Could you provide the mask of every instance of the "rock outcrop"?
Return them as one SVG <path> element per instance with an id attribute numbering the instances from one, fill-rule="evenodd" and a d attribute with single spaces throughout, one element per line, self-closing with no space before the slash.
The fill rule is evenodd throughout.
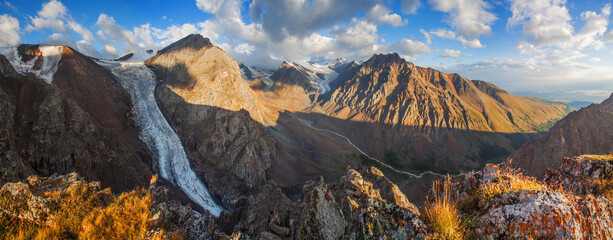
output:
<path id="1" fill-rule="evenodd" d="M 283 195 L 279 188 L 270 183 L 265 186 L 259 194 L 238 201 L 232 213 L 222 214 L 218 223 L 225 226 L 226 234 L 235 233 L 241 233 L 248 236 L 269 239 L 302 239 L 306 238 L 325 239 L 385 238 L 398 239 L 425 239 L 426 227 L 418 217 L 417 210 L 396 187 L 375 168 L 357 170 L 351 169 L 337 182 L 329 184 L 324 183 L 323 179 L 307 182 L 303 187 L 303 193 L 298 202 L 292 202 Z"/>
<path id="2" fill-rule="evenodd" d="M 613 118 L 613 93 L 608 99 L 599 104 L 594 104 L 571 113 L 558 122 L 548 131 L 547 136 L 534 142 L 525 144 L 512 156 L 514 167 L 524 169 L 530 175 L 538 177 L 542 176 L 546 168 L 560 165 L 560 160 L 567 156 L 576 156 L 584 154 L 599 154 L 613 151 Z"/>
<path id="3" fill-rule="evenodd" d="M 145 63 L 156 71 L 161 84 L 156 88 L 155 96 L 159 106 L 166 118 L 179 136 L 190 160 L 192 168 L 206 185 L 214 197 L 221 201 L 224 206 L 230 208 L 232 203 L 242 195 L 257 191 L 266 181 L 266 170 L 270 167 L 271 157 L 275 152 L 275 142 L 261 123 L 262 119 L 258 105 L 259 101 L 241 77 L 237 63 L 220 49 L 214 46 L 206 39 L 199 35 L 191 35 L 163 49 Z"/>
<path id="4" fill-rule="evenodd" d="M 483 171 L 471 172 L 451 181 L 462 213 L 469 217 L 474 225 L 474 230 L 479 239 L 519 239 L 534 238 L 557 239 L 610 239 L 613 235 L 613 203 L 610 198 L 598 192 L 573 191 L 578 185 L 578 179 L 570 180 L 577 176 L 581 175 L 597 177 L 604 177 L 599 173 L 609 171 L 609 166 L 597 163 L 589 163 L 580 158 L 564 160 L 569 163 L 559 169 L 565 173 L 560 173 L 556 170 L 547 170 L 569 177 L 560 179 L 558 175 L 550 175 L 545 180 L 547 184 L 538 182 L 509 170 L 501 170 L 497 165 L 488 165 Z M 590 170 L 579 170 L 578 166 L 591 165 Z"/>

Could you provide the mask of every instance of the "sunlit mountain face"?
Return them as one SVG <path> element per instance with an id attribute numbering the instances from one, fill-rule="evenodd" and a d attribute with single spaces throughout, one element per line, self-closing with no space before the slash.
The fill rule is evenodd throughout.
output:
<path id="1" fill-rule="evenodd" d="M 199 0 L 192 2 L 145 1 L 92 3 L 56 0 L 39 2 L 7 1 L 0 2 L 0 186 L 0 239 L 509 239 L 613 239 L 613 72 L 611 60 L 610 4 L 563 1 L 400 0 L 396 1 L 289 1 Z"/>

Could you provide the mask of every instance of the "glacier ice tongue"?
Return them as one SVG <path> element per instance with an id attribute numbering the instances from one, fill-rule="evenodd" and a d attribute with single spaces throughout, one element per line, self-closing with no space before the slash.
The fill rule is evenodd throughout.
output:
<path id="1" fill-rule="evenodd" d="M 163 115 L 157 104 L 154 96 L 154 92 L 156 85 L 156 78 L 154 73 L 142 62 L 120 62 L 105 61 L 97 63 L 110 70 L 120 80 L 122 85 L 130 94 L 133 100 L 138 123 L 141 128 L 140 137 L 150 149 L 157 161 L 158 159 L 160 175 L 180 188 L 194 201 L 212 214 L 218 217 L 223 209 L 215 203 L 206 187 L 200 180 L 192 169 L 181 142 L 178 136 L 171 127 Z"/>

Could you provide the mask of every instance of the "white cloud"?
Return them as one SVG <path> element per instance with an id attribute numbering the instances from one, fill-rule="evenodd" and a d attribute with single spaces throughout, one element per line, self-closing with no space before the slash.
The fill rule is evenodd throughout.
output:
<path id="1" fill-rule="evenodd" d="M 371 46 L 377 43 L 379 37 L 377 33 L 378 30 L 376 25 L 365 21 L 356 21 L 354 26 L 344 29 L 337 26 L 330 32 L 337 36 L 337 40 L 343 43 L 347 46 L 351 48 L 362 48 L 367 46 Z"/>
<path id="2" fill-rule="evenodd" d="M 585 21 L 583 28 L 577 33 L 571 23 L 573 19 L 568 10 L 565 0 L 543 0 L 539 1 L 519 0 L 513 0 L 511 5 L 512 17 L 508 18 L 507 28 L 511 29 L 520 25 L 522 26 L 522 33 L 527 36 L 529 41 L 537 47 L 551 46 L 563 48 L 572 48 L 583 49 L 589 47 L 596 49 L 604 47 L 603 40 L 609 39 L 609 36 L 603 37 L 608 25 L 608 19 L 611 13 L 611 8 L 610 4 L 605 5 L 601 10 L 600 14 L 593 11 L 586 11 L 581 13 L 581 19 Z"/>
<path id="3" fill-rule="evenodd" d="M 153 38 L 154 31 L 158 29 L 154 29 L 148 24 L 144 24 L 138 27 L 134 27 L 132 31 L 116 23 L 114 18 L 102 13 L 95 24 L 102 30 L 97 33 L 101 38 L 102 43 L 108 46 L 124 45 L 122 50 L 122 54 L 129 53 L 134 53 L 137 55 L 144 55 L 145 50 L 158 50 L 161 46 L 159 42 Z M 115 48 L 105 47 L 105 53 L 109 54 L 112 58 L 118 55 L 111 54 Z"/>
<path id="4" fill-rule="evenodd" d="M 115 47 L 112 45 L 105 45 L 104 48 L 104 52 L 108 55 L 113 56 L 117 56 L 117 52 Z"/>
<path id="5" fill-rule="evenodd" d="M 593 57 L 588 60 L 591 62 L 600 62 L 601 60 L 602 59 L 595 57 Z"/>
<path id="6" fill-rule="evenodd" d="M 421 6 L 422 5 L 421 0 L 402 0 L 401 5 L 402 12 L 406 14 L 413 14 L 417 13 L 417 11 Z"/>
<path id="7" fill-rule="evenodd" d="M 94 57 L 98 57 L 98 58 L 103 56 L 90 42 L 85 40 L 82 40 L 77 42 L 77 50 L 82 53 L 88 56 Z"/>
<path id="8" fill-rule="evenodd" d="M 600 49 L 604 47 L 604 44 L 601 39 L 606 31 L 607 30 L 608 20 L 611 14 L 611 5 L 607 4 L 601 11 L 600 15 L 593 11 L 588 11 L 581 13 L 581 18 L 587 22 L 585 24 L 581 30 L 574 38 L 575 43 L 577 48 L 582 49 L 587 47 L 591 47 L 595 49 Z"/>
<path id="9" fill-rule="evenodd" d="M 76 49 L 77 44 L 76 41 L 72 38 L 61 33 L 53 33 L 47 37 L 43 43 L 45 44 L 54 45 L 63 45 L 71 47 Z"/>
<path id="10" fill-rule="evenodd" d="M 90 41 L 95 40 L 90 30 L 84 27 L 72 19 L 72 17 L 68 13 L 68 9 L 60 2 L 56 0 L 52 0 L 43 4 L 41 10 L 37 12 L 37 16 L 33 17 L 30 17 L 30 23 L 25 27 L 26 31 L 40 31 L 49 28 L 57 32 L 68 34 L 70 33 L 69 29 L 80 35 L 83 40 Z"/>
<path id="11" fill-rule="evenodd" d="M 455 50 L 445 49 L 441 55 L 442 57 L 457 58 L 461 57 L 461 51 L 459 50 Z"/>
<path id="12" fill-rule="evenodd" d="M 491 34 L 491 24 L 498 18 L 491 12 L 487 10 L 491 7 L 485 1 L 481 0 L 428 0 L 435 10 L 449 13 L 449 17 L 448 21 L 455 29 L 459 35 L 465 39 L 475 39 L 483 35 L 487 35 Z"/>
<path id="13" fill-rule="evenodd" d="M 424 43 L 419 41 L 414 41 L 405 38 L 394 44 L 394 49 L 395 49 L 400 53 L 404 55 L 413 56 L 419 55 L 420 54 L 427 53 L 431 52 L 431 51 L 428 45 Z"/>
<path id="14" fill-rule="evenodd" d="M 287 36 L 307 36 L 315 32 L 343 23 L 349 22 L 361 12 L 367 12 L 381 2 L 377 0 L 355 0 L 351 1 L 341 0 L 295 0 L 289 1 L 267 0 L 254 0 L 250 5 L 249 12 L 250 17 L 253 22 L 261 24 L 263 29 L 270 37 L 274 41 L 280 41 Z"/>
<path id="15" fill-rule="evenodd" d="M 169 27 L 165 30 L 155 29 L 157 39 L 166 39 L 160 43 L 162 44 L 160 45 L 168 45 L 190 34 L 196 33 L 200 30 L 193 24 L 186 23 L 182 25 L 181 26 L 173 25 Z"/>
<path id="16" fill-rule="evenodd" d="M 42 8 L 38 13 L 38 15 L 43 18 L 48 18 L 50 19 L 55 18 L 59 18 L 65 16 L 67 13 L 67 8 L 60 2 L 56 0 L 52 0 L 42 5 L 44 6 Z"/>
<path id="17" fill-rule="evenodd" d="M 484 48 L 485 46 L 486 45 L 482 45 L 479 39 L 466 40 L 466 38 L 460 35 L 457 35 L 456 32 L 446 29 L 437 29 L 437 30 L 429 32 L 429 34 L 431 34 L 437 37 L 442 38 L 457 40 L 461 42 L 463 46 L 463 47 L 476 48 Z"/>
<path id="18" fill-rule="evenodd" d="M 249 55 L 252 54 L 255 49 L 255 47 L 246 43 L 243 43 L 234 48 L 234 51 L 238 53 L 245 54 Z"/>
<path id="19" fill-rule="evenodd" d="M 20 40 L 19 32 L 20 28 L 19 25 L 19 21 L 15 18 L 7 14 L 2 14 L 4 15 L 0 15 L 0 47 L 12 46 L 18 44 Z"/>
<path id="20" fill-rule="evenodd" d="M 422 33 L 426 39 L 426 43 L 429 45 L 430 45 L 432 41 L 431 36 L 430 34 L 423 29 L 418 30 L 421 32 L 419 33 Z"/>
<path id="21" fill-rule="evenodd" d="M 396 14 L 390 14 L 390 10 L 384 6 L 380 4 L 377 4 L 372 8 L 368 11 L 367 16 L 371 21 L 382 24 L 388 24 L 396 27 L 399 26 L 407 24 L 408 21 L 405 19 L 403 20 L 400 15 Z"/>

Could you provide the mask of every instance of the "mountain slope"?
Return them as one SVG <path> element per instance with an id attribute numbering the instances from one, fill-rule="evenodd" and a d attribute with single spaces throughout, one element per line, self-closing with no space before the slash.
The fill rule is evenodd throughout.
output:
<path id="1" fill-rule="evenodd" d="M 239 68 L 235 61 L 200 35 L 190 35 L 160 51 L 145 63 L 155 71 L 160 82 L 155 91 L 155 97 L 163 114 L 179 136 L 193 169 L 201 180 L 206 184 L 211 194 L 227 208 L 231 207 L 231 203 L 242 195 L 256 190 L 264 184 L 267 179 L 266 170 L 270 167 L 271 155 L 275 153 L 275 142 L 266 131 L 261 123 L 263 119 L 259 100 L 241 77 Z"/>
<path id="2" fill-rule="evenodd" d="M 566 156 L 577 156 L 583 154 L 600 154 L 613 151 L 613 93 L 609 98 L 598 104 L 591 105 L 569 114 L 552 127 L 545 138 L 524 145 L 512 156 L 514 165 L 518 168 L 525 170 L 529 175 L 540 176 L 544 173 L 545 169 L 552 166 L 557 166 L 562 158 Z"/>
<path id="3" fill-rule="evenodd" d="M 506 133 L 523 132 L 536 132 L 535 126 L 564 115 L 567 106 L 538 99 L 515 96 L 489 83 L 481 81 L 470 81 L 456 74 L 444 74 L 433 69 L 417 67 L 401 58 L 396 53 L 388 55 L 376 55 L 350 73 L 339 77 L 340 86 L 330 93 L 330 101 L 322 103 L 329 113 L 345 110 L 347 114 L 338 114 L 339 118 L 346 118 L 355 113 L 363 113 L 360 121 L 375 122 L 397 125 L 422 127 L 425 132 L 429 128 L 447 128 Z"/>
<path id="4" fill-rule="evenodd" d="M 0 182 L 22 180 L 30 174 L 36 174 L 47 176 L 54 174 L 63 174 L 76 171 L 88 179 L 101 181 L 104 186 L 111 186 L 117 191 L 122 191 L 145 185 L 152 174 L 147 159 L 138 155 L 124 135 L 115 129 L 105 126 L 92 114 L 80 107 L 76 99 L 66 96 L 61 88 L 33 75 L 23 76 L 15 71 L 7 59 L 0 55 L 0 63 L 2 71 L 0 75 L 0 140 L 0 166 L 2 174 Z M 31 58 L 46 58 L 39 55 Z M 35 48 L 31 52 L 40 52 Z"/>

